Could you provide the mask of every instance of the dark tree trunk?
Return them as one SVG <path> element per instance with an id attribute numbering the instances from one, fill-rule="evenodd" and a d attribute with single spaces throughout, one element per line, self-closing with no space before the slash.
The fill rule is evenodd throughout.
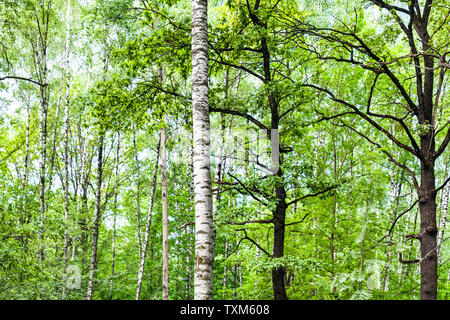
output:
<path id="1" fill-rule="evenodd" d="M 103 163 L 103 155 L 104 133 L 100 133 L 99 141 L 98 162 L 97 185 L 95 205 L 95 212 L 93 229 L 92 242 L 92 246 L 90 268 L 88 288 L 87 295 L 87 300 L 92 300 L 94 289 L 95 275 L 96 271 L 97 259 L 98 241 L 100 220 L 101 212 L 101 191 L 102 185 Z"/>
<path id="2" fill-rule="evenodd" d="M 437 236 L 436 211 L 436 195 L 434 191 L 435 187 L 435 182 L 434 163 L 430 165 L 422 164 L 421 177 L 421 186 L 419 192 L 419 206 L 421 222 L 419 237 L 421 244 L 421 260 L 420 264 L 421 278 L 421 283 L 420 300 L 433 300 L 437 299 Z"/>
<path id="3" fill-rule="evenodd" d="M 271 129 L 270 136 L 271 140 L 272 166 L 273 174 L 277 175 L 280 180 L 276 184 L 275 189 L 275 193 L 277 201 L 277 206 L 273 213 L 274 240 L 272 258 L 281 258 L 284 254 L 285 226 L 286 210 L 286 192 L 283 180 L 283 174 L 281 168 L 280 145 L 278 139 L 278 134 L 280 117 L 279 112 L 279 102 L 276 94 L 272 93 L 267 96 L 271 113 Z M 281 266 L 272 270 L 272 280 L 274 296 L 274 300 L 288 300 L 285 285 L 285 276 L 286 272 L 285 267 Z M 266 37 L 262 36 L 260 40 L 264 75 L 264 82 L 269 83 L 273 80 L 271 73 L 271 56 Z M 249 11 L 250 17 L 254 25 L 267 29 L 267 23 L 262 21 L 253 13 Z M 256 11 L 259 7 L 259 1 L 254 8 Z"/>
<path id="4" fill-rule="evenodd" d="M 274 233 L 274 237 L 273 258 L 279 258 L 283 257 L 284 251 L 285 226 L 286 206 L 285 197 L 286 199 L 286 194 L 283 184 L 276 185 L 276 195 L 279 202 L 278 203 L 273 217 Z M 272 280 L 274 296 L 274 300 L 287 300 L 288 298 L 286 293 L 285 282 L 285 275 L 286 271 L 284 267 L 282 266 L 272 270 Z M 278 175 L 281 176 L 281 173 Z"/>

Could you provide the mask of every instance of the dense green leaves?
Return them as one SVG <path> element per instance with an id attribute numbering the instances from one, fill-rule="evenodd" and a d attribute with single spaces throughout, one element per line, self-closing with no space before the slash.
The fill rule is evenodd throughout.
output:
<path id="1" fill-rule="evenodd" d="M 382 9 L 371 1 L 256 1 L 231 0 L 209 3 L 209 90 L 215 230 L 214 299 L 273 299 L 272 270 L 283 270 L 287 296 L 292 299 L 419 299 L 420 271 L 416 260 L 421 259 L 419 241 L 410 236 L 419 233 L 421 226 L 418 198 L 411 173 L 419 177 L 423 165 L 413 151 L 423 138 L 433 132 L 438 147 L 447 141 L 449 125 L 448 69 L 439 63 L 448 63 L 448 5 L 443 1 L 434 1 L 428 28 L 431 36 L 429 49 L 415 56 L 400 22 L 408 28 L 407 14 Z M 65 65 L 66 0 L 0 0 L 0 252 L 0 299 L 61 299 L 63 287 L 68 288 L 65 299 L 85 299 L 89 278 L 97 176 L 102 169 L 99 234 L 95 270 L 94 299 L 134 299 L 140 260 L 139 253 L 149 215 L 149 242 L 140 299 L 162 299 L 162 241 L 161 176 L 158 170 L 154 199 L 152 191 L 160 128 L 166 129 L 169 230 L 169 299 L 193 299 L 194 262 L 194 214 L 192 168 L 191 62 L 190 1 L 140 1 L 122 0 L 72 1 L 70 68 Z M 448 196 L 449 188 L 442 186 L 437 193 L 437 228 L 445 232 L 439 248 L 438 299 L 449 299 Z M 418 105 L 421 98 L 416 89 L 418 70 L 427 55 L 434 58 L 433 122 L 420 120 L 411 106 L 411 101 Z M 42 88 L 48 93 L 45 199 L 45 216 L 40 215 L 39 173 Z M 284 255 L 274 257 L 274 223 L 280 199 L 280 185 L 285 192 Z M 68 123 L 69 217 L 64 221 L 65 95 L 69 94 Z M 281 173 L 273 175 L 270 171 L 271 150 L 266 128 L 279 129 Z M 447 147 L 433 163 L 437 189 L 449 178 L 450 154 Z M 103 163 L 98 167 L 98 137 L 104 136 Z M 64 269 L 64 233 L 68 233 L 68 269 Z M 80 280 L 80 286 L 70 287 L 63 281 L 66 270 L 68 279 Z M 407 11 L 408 2 L 382 1 Z M 48 60 L 47 78 L 43 79 L 43 58 Z M 65 81 L 67 71 L 70 75 L 70 86 Z M 45 254 L 42 262 L 39 255 L 41 248 Z"/>

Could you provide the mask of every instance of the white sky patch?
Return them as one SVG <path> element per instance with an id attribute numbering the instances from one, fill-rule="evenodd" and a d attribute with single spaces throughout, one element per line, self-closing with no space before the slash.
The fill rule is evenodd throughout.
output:
<path id="1" fill-rule="evenodd" d="M 114 216 L 112 212 L 108 212 L 109 214 L 105 216 L 104 223 L 107 230 L 113 230 L 114 226 Z M 129 223 L 127 220 L 127 219 L 120 215 L 116 215 L 116 229 L 119 229 L 127 225 L 129 225 Z"/>
<path id="2" fill-rule="evenodd" d="M 20 108 L 21 104 L 18 100 L 13 97 L 13 91 L 16 90 L 16 86 L 13 81 L 20 81 L 18 80 L 5 80 L 4 82 L 8 89 L 4 90 L 0 90 L 0 97 L 3 101 L 3 99 L 7 100 L 5 105 L 2 102 L 2 112 L 7 114 L 11 116 L 12 115 Z"/>

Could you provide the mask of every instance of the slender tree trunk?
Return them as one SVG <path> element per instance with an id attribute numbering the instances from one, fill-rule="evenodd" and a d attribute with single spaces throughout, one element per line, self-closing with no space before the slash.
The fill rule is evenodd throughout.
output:
<path id="1" fill-rule="evenodd" d="M 449 205 L 450 189 L 450 185 L 448 185 L 443 191 L 443 196 L 442 194 L 443 199 L 442 204 L 442 209 L 443 213 L 441 218 L 439 231 L 438 238 L 438 251 L 440 254 L 442 247 L 442 243 L 444 239 L 444 235 L 446 227 L 448 212 Z M 442 257 L 439 253 L 439 261 L 440 263 Z"/>
<path id="2" fill-rule="evenodd" d="M 192 299 L 191 291 L 192 285 L 193 265 L 192 260 L 193 262 L 193 257 L 192 253 L 194 252 L 193 248 L 192 243 L 190 239 L 194 232 L 192 225 L 186 225 L 185 230 L 185 234 L 188 234 L 188 245 L 186 259 L 186 297 L 187 301 Z"/>
<path id="3" fill-rule="evenodd" d="M 117 203 L 119 183 L 119 169 L 120 147 L 120 132 L 118 132 L 117 143 L 116 155 L 115 176 L 114 202 L 113 211 L 114 209 L 113 224 L 112 247 L 111 265 L 110 284 L 109 299 L 112 300 L 113 298 L 114 279 L 115 265 L 116 240 L 116 228 L 117 212 L 118 208 L 117 207 Z"/>
<path id="4" fill-rule="evenodd" d="M 138 235 L 139 253 L 139 257 L 141 257 L 142 253 L 142 242 L 141 227 L 140 206 L 140 166 L 138 156 L 136 140 L 136 128 L 134 122 L 133 124 L 133 142 L 134 152 L 136 171 L 136 181 L 137 179 L 136 186 L 136 209 L 137 229 Z"/>
<path id="5" fill-rule="evenodd" d="M 195 212 L 195 226 L 196 230 L 195 243 L 194 300 L 207 300 L 213 298 L 213 271 L 215 236 L 214 232 L 210 167 L 210 132 L 208 90 L 208 69 L 207 16 L 207 0 L 192 0 L 192 95 L 193 117 L 193 169 Z"/>
<path id="6" fill-rule="evenodd" d="M 224 114 L 222 112 L 220 115 L 220 127 L 221 135 L 219 152 L 218 159 L 214 181 L 215 182 L 222 182 L 224 174 L 226 158 L 225 151 L 226 146 L 225 131 L 226 130 Z M 220 202 L 221 196 L 221 186 L 222 185 L 218 184 L 213 193 L 214 212 L 218 210 Z M 228 100 L 229 82 L 229 69 L 227 68 L 225 76 L 225 84 L 224 101 Z"/>
<path id="7" fill-rule="evenodd" d="M 363 224 L 361 232 L 361 237 L 360 258 L 360 278 L 362 278 L 365 266 L 365 262 L 364 258 L 365 252 L 365 241 L 367 230 L 368 212 L 369 214 L 370 206 L 368 202 L 366 204 L 366 208 L 364 216 Z M 360 282 L 359 284 L 359 288 L 361 291 L 362 287 L 362 282 Z"/>
<path id="8" fill-rule="evenodd" d="M 28 171 L 30 152 L 29 146 L 30 140 L 30 123 L 31 119 L 30 114 L 30 107 L 27 103 L 27 114 L 26 137 L 26 142 L 24 162 L 24 170 L 22 178 L 22 190 L 23 194 L 22 199 L 23 221 L 25 223 L 29 223 L 31 219 L 31 214 L 28 214 L 27 205 L 27 198 L 28 176 Z"/>
<path id="9" fill-rule="evenodd" d="M 101 190 L 102 186 L 103 160 L 103 155 L 104 133 L 100 132 L 99 142 L 98 159 L 97 185 L 95 204 L 95 213 L 93 227 L 92 246 L 90 266 L 89 280 L 87 292 L 87 300 L 92 300 L 94 290 L 94 286 L 97 256 L 98 236 L 100 220 L 101 212 Z"/>
<path id="10" fill-rule="evenodd" d="M 62 299 L 65 299 L 68 254 L 69 236 L 68 232 L 69 226 L 69 156 L 69 136 L 70 118 L 69 114 L 70 106 L 70 40 L 70 0 L 67 0 L 67 6 L 66 19 L 67 23 L 66 44 L 66 95 L 65 118 L 65 126 L 64 149 L 64 185 L 65 207 L 65 213 L 64 217 L 65 221 L 64 243 L 63 254 L 64 254 L 63 271 Z"/>
<path id="11" fill-rule="evenodd" d="M 158 165 L 160 153 L 160 146 L 162 137 L 160 137 L 157 147 L 157 153 L 153 175 L 152 187 L 148 213 L 146 222 L 142 254 L 140 258 L 140 261 L 138 273 L 137 287 L 136 291 L 135 300 L 139 300 L 140 292 L 141 290 L 142 280 L 147 252 L 148 245 L 149 241 L 150 231 L 152 216 L 152 211 L 156 186 L 157 173 L 158 169 Z"/>
<path id="12" fill-rule="evenodd" d="M 420 300 L 437 300 L 437 283 L 438 279 L 437 270 L 437 231 L 436 211 L 437 207 L 436 203 L 435 154 L 436 151 L 433 112 L 434 106 L 434 94 L 433 90 L 434 82 L 434 61 L 432 57 L 424 56 L 424 80 L 419 99 L 419 113 L 418 117 L 421 124 L 431 124 L 432 128 L 420 135 L 420 147 L 423 159 L 421 159 L 421 167 L 420 186 L 418 192 L 420 216 L 420 234 L 419 239 L 421 243 L 421 258 L 420 262 L 421 276 L 421 283 Z M 427 30 L 428 21 L 424 20 L 422 25 L 417 25 L 416 27 L 422 42 L 422 48 L 424 52 L 430 50 L 429 43 L 430 39 Z"/>
<path id="13" fill-rule="evenodd" d="M 439 229 L 437 241 L 438 245 L 438 262 L 440 265 L 442 258 L 441 250 L 442 248 L 442 243 L 444 239 L 444 235 L 447 222 L 448 210 L 449 206 L 450 188 L 450 184 L 449 184 L 441 191 L 441 195 L 440 210 L 442 212 L 441 219 L 440 217 Z M 445 170 L 446 174 L 445 176 L 447 176 L 448 170 L 448 163 Z"/>
<path id="14" fill-rule="evenodd" d="M 333 205 L 331 209 L 330 234 L 329 238 L 330 242 L 329 247 L 330 245 L 330 256 L 332 272 L 331 273 L 331 281 L 334 282 L 335 276 L 335 257 L 336 253 L 335 246 L 336 217 L 337 213 L 337 191 L 333 195 Z M 334 183 L 336 184 L 338 180 L 338 158 L 336 141 L 336 137 L 335 126 L 332 126 L 332 137 L 333 151 L 333 171 Z M 331 289 L 331 293 L 336 297 L 336 288 L 334 285 Z M 334 114 L 336 114 L 336 108 L 333 108 Z M 317 152 L 316 150 L 315 155 L 317 159 Z M 316 130 L 316 134 L 318 134 Z"/>
<path id="15" fill-rule="evenodd" d="M 57 152 L 56 149 L 57 145 L 58 129 L 58 123 L 60 112 L 60 108 L 63 94 L 62 93 L 62 85 L 58 96 L 58 101 L 56 105 L 55 117 L 52 137 L 51 142 L 51 155 L 49 160 L 48 177 L 48 185 L 51 186 L 53 181 L 54 174 L 55 160 L 57 156 Z M 64 184 L 63 180 L 61 180 L 61 183 Z M 61 82 L 63 82 L 62 79 Z"/>
<path id="16" fill-rule="evenodd" d="M 227 282 L 228 270 L 227 266 L 225 263 L 224 269 L 224 273 L 223 277 L 222 284 L 224 290 L 223 297 L 222 296 L 223 300 L 225 298 L 225 294 L 227 286 Z M 225 249 L 224 247 L 225 253 L 225 260 L 228 259 L 229 252 L 228 254 L 229 248 L 229 241 L 227 237 L 225 240 Z"/>
<path id="17" fill-rule="evenodd" d="M 40 203 L 40 225 L 39 236 L 40 240 L 39 259 L 40 263 L 44 262 L 45 250 L 44 236 L 45 230 L 45 211 L 46 213 L 45 198 L 46 170 L 47 150 L 47 129 L 48 107 L 48 82 L 47 84 L 48 70 L 47 52 L 48 46 L 48 35 L 50 23 L 50 19 L 51 1 L 44 3 L 40 3 L 35 6 L 35 22 L 39 27 L 36 41 L 36 45 L 30 43 L 35 50 L 33 55 L 36 74 L 40 84 L 39 89 L 40 97 L 39 142 L 40 157 L 39 162 L 39 183 L 40 189 L 39 193 Z M 40 13 L 38 9 L 42 10 Z"/>
<path id="18" fill-rule="evenodd" d="M 39 254 L 39 258 L 41 262 L 44 260 L 44 249 L 45 215 L 45 190 L 46 174 L 47 142 L 47 128 L 48 106 L 48 91 L 47 86 L 41 86 L 40 89 L 41 100 L 40 111 L 40 151 L 39 170 L 40 192 L 40 214 L 41 218 L 40 225 L 40 230 L 41 248 Z M 44 84 L 47 80 L 47 49 L 45 44 L 42 49 L 42 81 Z"/>
<path id="19" fill-rule="evenodd" d="M 88 188 L 90 173 L 92 166 L 92 161 L 94 153 L 93 152 L 89 158 L 88 168 L 86 168 L 86 165 L 83 160 L 82 167 L 82 178 L 83 180 L 81 186 L 81 218 L 78 223 L 80 227 L 81 231 L 81 235 L 80 244 L 82 248 L 82 254 L 81 258 L 82 268 L 82 274 L 84 274 L 85 268 L 85 261 L 88 244 L 89 232 L 87 220 L 88 206 Z"/>
<path id="20" fill-rule="evenodd" d="M 226 160 L 225 151 L 226 146 L 225 131 L 226 130 L 224 114 L 221 113 L 220 116 L 221 134 L 220 147 L 220 151 L 215 177 L 215 182 L 222 182 L 224 176 Z M 221 196 L 221 186 L 222 185 L 218 184 L 215 189 L 213 196 L 214 204 L 214 213 L 220 208 Z M 224 82 L 225 90 L 223 98 L 225 102 L 228 98 L 229 84 L 229 69 L 227 69 L 225 76 L 225 84 Z M 226 289 L 227 283 L 227 266 L 225 263 L 224 268 L 224 274 L 222 282 L 223 288 Z M 229 241 L 227 237 L 225 240 L 225 259 L 229 258 L 228 257 L 228 245 Z M 228 207 L 230 207 L 230 197 L 228 200 L 229 204 Z M 224 289 L 223 298 L 225 297 L 225 291 Z"/>
<path id="21" fill-rule="evenodd" d="M 167 188 L 166 165 L 166 141 L 165 130 L 163 127 L 160 131 L 161 155 L 161 185 L 162 207 L 162 232 L 163 259 L 162 286 L 162 296 L 163 300 L 168 300 L 169 276 L 169 256 L 168 233 L 168 217 L 167 194 Z M 158 79 L 160 84 L 163 85 L 163 70 L 162 66 L 159 66 L 158 71 Z M 163 126 L 164 124 L 164 115 L 163 117 Z"/>
<path id="22" fill-rule="evenodd" d="M 28 184 L 28 170 L 29 158 L 30 150 L 29 152 L 30 134 L 30 125 L 31 117 L 30 112 L 31 114 L 30 108 L 31 107 L 27 106 L 27 115 L 26 136 L 26 143 L 25 150 L 24 165 L 24 169 L 22 181 L 22 186 L 25 190 Z"/>
<path id="23" fill-rule="evenodd" d="M 162 296 L 163 300 L 168 300 L 169 271 L 168 246 L 168 221 L 167 198 L 167 191 L 166 168 L 166 160 L 165 133 L 165 129 L 161 129 L 160 133 L 161 137 L 161 180 L 162 202 L 162 220 L 163 232 L 162 236 L 163 244 L 163 282 L 162 289 L 163 287 L 163 292 Z"/>

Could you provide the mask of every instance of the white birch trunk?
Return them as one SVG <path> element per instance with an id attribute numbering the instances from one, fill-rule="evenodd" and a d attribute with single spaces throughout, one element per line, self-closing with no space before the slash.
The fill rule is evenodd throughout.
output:
<path id="1" fill-rule="evenodd" d="M 207 0 L 192 0 L 192 95 L 193 117 L 193 170 L 195 213 L 195 260 L 194 283 L 194 300 L 208 300 L 213 298 L 213 268 L 215 239 L 213 225 L 213 216 L 210 168 L 210 132 L 208 90 L 208 54 L 207 31 Z"/>
<path id="2" fill-rule="evenodd" d="M 450 188 L 450 184 L 448 184 L 442 191 L 442 203 L 441 205 L 442 215 L 439 226 L 438 231 L 439 229 L 437 241 L 438 263 L 441 263 L 442 259 L 441 250 L 442 242 L 444 238 L 444 234 L 446 226 L 449 204 Z"/>
<path id="3" fill-rule="evenodd" d="M 169 271 L 168 250 L 168 220 L 167 197 L 167 191 L 166 168 L 166 158 L 165 135 L 165 129 L 160 129 L 161 143 L 161 181 L 162 203 L 162 224 L 163 230 L 162 234 L 163 246 L 163 266 L 162 281 L 163 279 L 162 288 L 162 296 L 163 300 L 168 300 Z"/>

